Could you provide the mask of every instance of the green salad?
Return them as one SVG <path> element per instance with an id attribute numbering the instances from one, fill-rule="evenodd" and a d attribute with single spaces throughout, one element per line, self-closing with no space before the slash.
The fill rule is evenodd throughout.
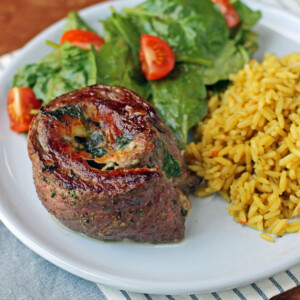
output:
<path id="1" fill-rule="evenodd" d="M 53 52 L 34 64 L 23 66 L 14 77 L 13 87 L 29 87 L 33 90 L 37 98 L 41 100 L 43 105 L 60 95 L 82 87 L 98 83 L 123 86 L 132 90 L 151 102 L 164 119 L 167 124 L 177 135 L 183 147 L 186 143 L 188 131 L 201 120 L 207 111 L 206 96 L 207 90 L 216 87 L 228 79 L 230 73 L 235 73 L 247 63 L 257 48 L 257 35 L 251 30 L 261 16 L 261 12 L 253 11 L 239 0 L 231 1 L 239 17 L 239 24 L 229 29 L 219 7 L 210 0 L 148 0 L 134 8 L 125 8 L 120 14 L 112 9 L 112 15 L 105 20 L 100 21 L 103 25 L 105 42 L 98 51 L 93 45 L 88 49 L 83 49 L 68 42 L 57 44 L 53 42 L 46 42 L 53 47 Z M 161 38 L 171 47 L 175 56 L 175 65 L 171 72 L 163 78 L 156 80 L 147 80 L 143 73 L 139 59 L 140 45 L 140 38 L 143 33 Z M 79 29 L 95 32 L 76 12 L 69 12 L 63 31 L 66 32 L 72 29 Z"/>

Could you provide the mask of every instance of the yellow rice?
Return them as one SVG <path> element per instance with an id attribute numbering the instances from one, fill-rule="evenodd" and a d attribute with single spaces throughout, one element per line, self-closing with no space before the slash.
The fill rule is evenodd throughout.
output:
<path id="1" fill-rule="evenodd" d="M 262 232 L 261 237 L 269 241 L 274 241 L 270 234 L 281 236 L 287 232 L 300 232 L 300 221 L 287 222 L 291 219 L 300 216 L 300 53 L 294 53 L 279 59 L 274 55 L 267 54 L 261 64 L 254 59 L 236 74 L 230 76 L 232 84 L 222 95 L 212 95 L 208 102 L 209 112 L 203 123 L 199 123 L 196 134 L 197 144 L 193 143 L 186 147 L 185 157 L 190 169 L 205 179 L 206 185 L 195 193 L 199 196 L 206 196 L 218 191 L 230 204 L 227 208 L 230 215 L 234 217 L 235 221 L 249 226 Z"/>

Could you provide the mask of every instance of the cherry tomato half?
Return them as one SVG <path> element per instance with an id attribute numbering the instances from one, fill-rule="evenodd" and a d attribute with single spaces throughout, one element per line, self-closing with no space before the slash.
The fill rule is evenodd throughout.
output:
<path id="1" fill-rule="evenodd" d="M 67 31 L 62 35 L 61 39 L 60 44 L 62 44 L 67 41 L 74 45 L 79 47 L 83 49 L 90 49 L 92 43 L 97 51 L 98 51 L 105 42 L 103 38 L 94 33 L 90 31 L 75 29 L 76 30 L 71 30 Z"/>
<path id="2" fill-rule="evenodd" d="M 210 0 L 218 6 L 225 19 L 227 26 L 229 29 L 235 26 L 239 23 L 239 16 L 236 10 L 233 5 L 228 1 L 230 0 Z"/>
<path id="3" fill-rule="evenodd" d="M 34 115 L 30 112 L 41 107 L 41 103 L 35 96 L 34 92 L 30 88 L 24 87 L 14 87 L 9 91 L 7 99 L 7 107 L 10 120 L 10 128 L 18 133 L 28 131 L 30 123 Z"/>
<path id="4" fill-rule="evenodd" d="M 141 47 L 139 55 L 139 59 L 141 63 L 143 72 L 147 80 L 156 80 L 164 77 L 171 72 L 174 67 L 175 63 L 175 57 L 174 53 L 169 45 L 165 41 L 158 37 L 145 34 L 141 34 Z"/>

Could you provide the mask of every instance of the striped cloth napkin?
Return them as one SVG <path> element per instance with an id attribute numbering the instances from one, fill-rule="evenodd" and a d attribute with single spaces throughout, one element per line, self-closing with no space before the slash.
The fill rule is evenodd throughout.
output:
<path id="1" fill-rule="evenodd" d="M 284 272 L 245 287 L 225 291 L 209 293 L 210 294 L 196 294 L 172 296 L 170 295 L 161 295 L 143 294 L 120 290 L 100 284 L 96 284 L 105 297 L 110 300 L 144 300 L 148 299 L 157 300 L 183 300 L 187 299 L 194 300 L 236 300 L 234 299 L 244 300 L 248 299 L 255 300 L 268 299 L 292 288 L 300 285 L 300 265 L 297 265 Z M 276 6 L 289 11 L 300 16 L 300 0 L 255 0 L 270 5 Z M 17 54 L 19 50 L 0 56 L 0 76 L 4 69 Z"/>
<path id="2" fill-rule="evenodd" d="M 300 285 L 300 264 L 284 272 L 259 282 L 241 288 L 218 292 L 215 292 L 207 294 L 196 294 L 172 296 L 168 295 L 161 295 L 143 294 L 119 290 L 99 284 L 97 284 L 102 293 L 110 300 L 151 300 L 202 300 L 244 300 L 248 299 L 253 300 L 266 300 L 272 297 L 299 285 Z"/>

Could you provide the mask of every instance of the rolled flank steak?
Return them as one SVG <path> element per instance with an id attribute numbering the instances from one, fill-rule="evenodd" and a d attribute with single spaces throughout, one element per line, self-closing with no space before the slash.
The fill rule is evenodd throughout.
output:
<path id="1" fill-rule="evenodd" d="M 46 209 L 66 226 L 74 230 L 102 240 L 115 240 L 128 239 L 153 243 L 168 242 L 178 242 L 184 238 L 185 226 L 185 216 L 189 208 L 189 202 L 184 194 L 196 185 L 197 179 L 191 176 L 183 165 L 176 136 L 165 124 L 154 108 L 137 94 L 125 88 L 98 84 L 84 88 L 60 96 L 41 108 L 31 123 L 28 138 L 28 152 L 33 165 L 33 176 L 38 195 Z"/>

